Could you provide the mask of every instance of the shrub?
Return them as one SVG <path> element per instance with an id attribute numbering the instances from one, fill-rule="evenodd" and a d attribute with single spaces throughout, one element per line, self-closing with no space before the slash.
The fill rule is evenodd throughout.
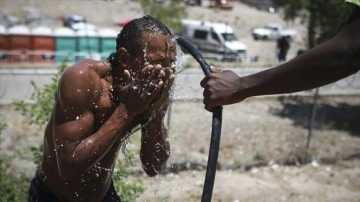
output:
<path id="1" fill-rule="evenodd" d="M 0 158 L 0 202 L 4 202 L 15 201 L 17 202 L 26 201 L 26 198 L 29 185 L 29 179 L 24 176 L 23 174 L 19 177 L 14 176 L 12 173 L 9 173 L 9 168 L 14 157 L 13 156 L 5 155 L 1 155 Z M 4 122 L 0 121 L 0 137 L 2 132 L 7 126 Z"/>
<path id="2" fill-rule="evenodd" d="M 121 201 L 126 202 L 130 202 L 135 201 L 135 200 L 144 190 L 144 188 L 141 180 L 135 180 L 133 181 L 129 179 L 129 175 L 130 176 L 132 171 L 131 170 L 132 165 L 131 163 L 131 159 L 134 155 L 134 152 L 127 152 L 127 157 L 126 159 L 122 161 L 118 160 L 117 165 L 114 171 L 113 177 L 114 183 L 114 185 L 116 189 L 120 195 Z"/>

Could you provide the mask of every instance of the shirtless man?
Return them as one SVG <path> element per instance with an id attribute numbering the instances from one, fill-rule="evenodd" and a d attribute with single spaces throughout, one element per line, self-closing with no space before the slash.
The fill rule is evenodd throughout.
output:
<path id="1" fill-rule="evenodd" d="M 171 33 L 165 25 L 153 18 L 146 16 L 145 17 L 133 20 L 125 26 L 117 38 L 117 52 L 109 55 L 109 62 L 101 62 L 88 59 L 80 61 L 65 71 L 60 79 L 55 99 L 55 105 L 44 135 L 44 149 L 42 162 L 31 184 L 29 201 L 120 201 L 112 183 L 112 175 L 116 158 L 123 141 L 134 127 L 141 124 L 142 132 L 140 157 L 142 162 L 144 171 L 150 176 L 157 175 L 170 154 L 170 148 L 164 123 L 164 117 L 168 106 L 170 89 L 173 82 L 175 68 L 173 64 L 176 52 L 174 44 L 170 43 Z"/>

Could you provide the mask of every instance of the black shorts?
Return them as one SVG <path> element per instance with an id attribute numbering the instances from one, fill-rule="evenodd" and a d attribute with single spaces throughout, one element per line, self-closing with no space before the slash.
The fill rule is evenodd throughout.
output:
<path id="1" fill-rule="evenodd" d="M 31 202 L 61 202 L 61 201 L 54 193 L 41 183 L 38 172 L 37 172 L 31 182 L 31 184 L 29 192 L 29 196 L 28 201 Z M 105 197 L 102 201 L 103 202 L 121 202 L 120 198 L 117 193 L 114 187 L 113 183 L 111 183 L 111 185 Z"/>

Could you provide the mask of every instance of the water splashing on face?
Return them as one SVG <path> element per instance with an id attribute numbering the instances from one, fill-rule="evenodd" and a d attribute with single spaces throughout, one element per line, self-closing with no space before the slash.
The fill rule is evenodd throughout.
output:
<path id="1" fill-rule="evenodd" d="M 176 48 L 176 56 L 175 63 L 176 69 L 175 74 L 176 74 L 182 71 L 183 69 L 183 65 L 184 67 L 183 63 L 184 61 L 183 57 L 185 54 L 182 50 L 181 48 L 176 41 L 176 39 L 179 37 L 177 36 L 173 36 L 173 37 L 169 39 L 170 43 L 175 44 Z"/>

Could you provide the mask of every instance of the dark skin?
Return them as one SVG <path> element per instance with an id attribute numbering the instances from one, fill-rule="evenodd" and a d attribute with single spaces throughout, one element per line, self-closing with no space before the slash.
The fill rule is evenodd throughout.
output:
<path id="1" fill-rule="evenodd" d="M 262 95 L 289 93 L 297 92 L 307 90 L 325 85 L 346 77 L 358 71 L 360 67 L 360 17 L 343 26 L 335 37 L 317 46 L 303 54 L 279 66 L 251 75 L 240 77 L 234 72 L 229 70 L 223 71 L 219 69 L 212 67 L 212 72 L 210 76 L 203 79 L 200 84 L 204 89 L 203 93 L 205 108 L 210 111 L 217 106 L 227 105 L 240 102 L 247 98 Z M 354 11 L 359 13 L 359 9 Z"/>
<path id="2" fill-rule="evenodd" d="M 131 54 L 124 48 L 120 48 L 117 53 L 120 63 L 117 67 L 110 67 L 110 64 L 87 59 L 79 62 L 65 71 L 59 82 L 54 108 L 50 119 L 45 131 L 43 159 L 39 170 L 41 182 L 63 201 L 101 201 L 106 194 L 111 184 L 111 178 L 116 158 L 124 139 L 135 126 L 142 124 L 142 137 L 140 158 L 142 162 L 144 171 L 151 176 L 158 174 L 162 166 L 168 158 L 170 153 L 170 147 L 164 122 L 164 116 L 168 106 L 170 89 L 173 83 L 175 68 L 172 64 L 175 59 L 175 47 L 166 41 L 171 37 L 157 34 L 143 33 L 142 47 L 136 53 Z"/>

